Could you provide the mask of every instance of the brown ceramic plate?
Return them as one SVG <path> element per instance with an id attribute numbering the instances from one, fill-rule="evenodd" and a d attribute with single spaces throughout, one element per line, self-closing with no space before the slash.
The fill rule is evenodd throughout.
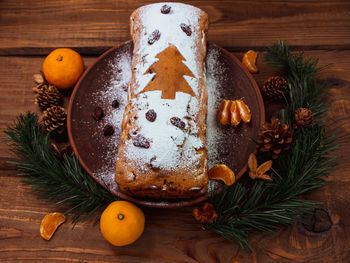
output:
<path id="1" fill-rule="evenodd" d="M 68 112 L 68 130 L 69 138 L 75 154 L 84 168 L 97 182 L 117 196 L 141 205 L 153 207 L 166 208 L 194 205 L 207 199 L 210 194 L 220 188 L 220 184 L 214 181 L 209 182 L 208 194 L 202 196 L 184 200 L 160 200 L 144 199 L 128 196 L 119 191 L 118 185 L 114 181 L 115 162 L 120 138 L 120 126 L 126 101 L 127 84 L 131 76 L 132 42 L 128 41 L 109 50 L 99 57 L 96 62 L 87 69 L 75 87 L 70 100 Z M 235 173 L 237 179 L 246 171 L 248 157 L 255 149 L 254 141 L 264 120 L 264 108 L 261 95 L 256 83 L 250 74 L 242 65 L 238 59 L 228 52 L 214 44 L 209 42 L 206 61 L 207 73 L 208 105 L 207 132 L 207 143 L 209 168 L 217 163 L 223 163 L 229 166 Z M 243 99 L 251 110 L 252 118 L 250 124 L 242 123 L 237 127 L 223 126 L 218 123 L 217 114 L 222 99 Z M 105 116 L 97 122 L 92 116 L 96 107 L 102 107 Z M 114 134 L 110 136 L 105 136 L 103 131 L 107 124 L 114 128 Z M 114 100 L 118 101 L 118 107 L 111 106 Z"/>

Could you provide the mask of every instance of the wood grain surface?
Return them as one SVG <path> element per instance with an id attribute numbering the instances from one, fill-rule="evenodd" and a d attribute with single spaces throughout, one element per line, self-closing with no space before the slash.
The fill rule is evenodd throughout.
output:
<path id="1" fill-rule="evenodd" d="M 294 50 L 304 50 L 307 57 L 318 57 L 321 65 L 331 65 L 320 74 L 332 87 L 327 121 L 327 133 L 337 135 L 340 146 L 335 153 L 341 157 L 341 163 L 327 180 L 333 183 L 305 196 L 310 199 L 322 201 L 322 206 L 330 212 L 334 224 L 328 232 L 310 235 L 297 225 L 284 228 L 274 233 L 256 235 L 250 239 L 256 254 L 247 251 L 239 252 L 238 246 L 225 240 L 213 232 L 202 230 L 191 215 L 191 208 L 165 210 L 145 208 L 146 226 L 143 236 L 132 245 L 122 248 L 111 247 L 101 236 L 98 225 L 93 224 L 94 220 L 77 224 L 73 230 L 71 223 L 66 223 L 59 228 L 51 241 L 45 241 L 40 237 L 39 230 L 41 219 L 52 209 L 48 203 L 37 199 L 22 182 L 13 165 L 6 162 L 13 157 L 5 143 L 0 142 L 0 262 L 210 262 L 350 262 L 350 209 L 350 63 L 350 1 L 188 1 L 209 13 L 211 22 L 209 40 L 227 48 L 241 60 L 244 51 L 251 49 L 264 51 L 264 47 L 279 39 L 287 40 Z M 72 47 L 84 54 L 85 65 L 90 65 L 105 50 L 122 41 L 129 39 L 128 18 L 133 9 L 150 1 L 24 1 L 0 1 L 0 139 L 4 138 L 4 130 L 18 114 L 29 110 L 39 112 L 34 102 L 32 75 L 40 71 L 44 57 L 52 49 L 58 47 Z M 267 77 L 273 74 L 273 69 L 261 63 L 261 54 L 258 60 L 259 74 L 253 75 L 260 86 Z M 267 114 L 272 111 L 272 106 L 266 101 Z"/>

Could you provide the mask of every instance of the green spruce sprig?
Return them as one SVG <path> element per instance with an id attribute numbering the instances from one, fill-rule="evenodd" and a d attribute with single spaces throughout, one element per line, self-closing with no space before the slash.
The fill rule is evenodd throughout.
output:
<path id="1" fill-rule="evenodd" d="M 55 206 L 66 214 L 72 216 L 72 221 L 76 222 L 85 220 L 91 216 L 100 209 L 110 202 L 116 200 L 115 196 L 103 188 L 90 177 L 84 170 L 77 159 L 73 156 L 63 155 L 63 161 L 55 156 L 50 145 L 49 135 L 44 134 L 38 122 L 38 115 L 34 113 L 28 112 L 27 114 L 19 116 L 13 125 L 6 130 L 6 140 L 11 149 L 20 159 L 12 162 L 17 168 L 25 183 L 32 186 L 31 190 L 37 195 L 39 199 L 45 199 L 54 203 Z"/>
<path id="2" fill-rule="evenodd" d="M 315 118 L 319 123 L 323 116 L 323 115 L 327 110 L 327 103 L 325 100 L 325 96 L 328 90 L 325 86 L 324 82 L 320 80 L 317 76 L 320 71 L 328 66 L 318 67 L 318 59 L 305 59 L 302 51 L 297 54 L 292 54 L 288 45 L 282 41 L 278 41 L 274 46 L 268 48 L 268 52 L 264 54 L 264 62 L 276 68 L 279 75 L 283 76 L 287 81 L 289 88 L 288 93 L 285 98 L 286 108 L 281 111 L 281 117 L 283 122 L 288 124 L 291 128 L 292 121 L 294 120 L 293 115 L 294 111 L 299 108 L 309 108 L 313 113 Z"/>
<path id="3" fill-rule="evenodd" d="M 280 74 L 286 78 L 289 85 L 289 91 L 285 96 L 286 107 L 281 113 L 282 121 L 291 127 L 294 120 L 294 110 L 303 107 L 311 109 L 316 116 L 315 123 L 312 127 L 300 130 L 294 134 L 294 142 L 289 154 L 274 162 L 272 172 L 273 181 L 268 183 L 256 181 L 252 182 L 243 178 L 239 182 L 224 190 L 218 195 L 212 197 L 210 201 L 214 206 L 218 214 L 217 220 L 205 226 L 230 240 L 238 242 L 242 249 L 246 246 L 250 247 L 248 239 L 252 233 L 273 231 L 284 225 L 288 225 L 294 222 L 297 216 L 309 212 L 321 203 L 302 199 L 299 197 L 326 184 L 322 179 L 323 176 L 329 175 L 336 163 L 336 157 L 330 157 L 328 153 L 336 148 L 335 137 L 325 135 L 322 119 L 327 109 L 327 104 L 325 100 L 326 90 L 324 85 L 317 77 L 317 73 L 322 69 L 317 67 L 318 60 L 305 60 L 302 53 L 296 55 L 292 54 L 288 45 L 280 41 L 270 48 L 264 57 L 265 61 L 278 69 Z"/>

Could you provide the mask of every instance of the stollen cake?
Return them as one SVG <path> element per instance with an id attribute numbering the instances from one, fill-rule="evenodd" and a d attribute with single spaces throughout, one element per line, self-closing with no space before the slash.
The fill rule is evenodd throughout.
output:
<path id="1" fill-rule="evenodd" d="M 208 26 L 208 17 L 205 12 L 196 7 L 180 3 L 157 3 L 141 7 L 134 11 L 130 18 L 130 30 L 134 46 L 132 64 L 132 75 L 128 88 L 128 103 L 125 109 L 122 125 L 122 131 L 116 164 L 116 172 L 115 179 L 121 191 L 129 195 L 156 198 L 189 198 L 206 193 L 208 180 L 207 173 L 206 128 L 207 102 L 207 92 L 205 80 L 206 34 Z"/>

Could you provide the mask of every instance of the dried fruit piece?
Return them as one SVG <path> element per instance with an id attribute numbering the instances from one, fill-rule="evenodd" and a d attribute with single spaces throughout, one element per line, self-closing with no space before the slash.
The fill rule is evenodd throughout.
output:
<path id="1" fill-rule="evenodd" d="M 268 160 L 270 161 L 267 161 L 262 164 L 258 167 L 256 171 L 258 175 L 258 177 L 262 175 L 271 169 L 272 165 L 272 160 Z"/>
<path id="2" fill-rule="evenodd" d="M 262 174 L 258 176 L 257 179 L 262 179 L 268 181 L 270 181 L 271 183 L 272 179 L 269 175 L 265 174 Z"/>
<path id="3" fill-rule="evenodd" d="M 223 100 L 220 106 L 218 117 L 220 122 L 222 125 L 226 125 L 230 123 L 230 109 L 231 101 L 229 100 Z"/>
<path id="4" fill-rule="evenodd" d="M 249 123 L 251 119 L 251 115 L 249 107 L 245 104 L 243 100 L 236 100 L 236 102 L 240 116 L 244 123 Z"/>
<path id="5" fill-rule="evenodd" d="M 248 167 L 250 171 L 251 172 L 256 173 L 257 167 L 257 161 L 256 157 L 254 153 L 251 153 L 248 159 Z"/>
<path id="6" fill-rule="evenodd" d="M 183 32 L 185 32 L 187 36 L 191 36 L 192 32 L 192 31 L 189 25 L 183 24 L 185 23 L 181 23 L 180 26 Z"/>
<path id="7" fill-rule="evenodd" d="M 113 99 L 112 106 L 114 108 L 118 108 L 119 106 L 119 101 L 115 99 L 114 101 Z"/>
<path id="8" fill-rule="evenodd" d="M 211 168 L 208 173 L 209 177 L 209 179 L 220 180 L 222 181 L 228 186 L 232 185 L 235 181 L 235 175 L 233 171 L 227 166 L 224 164 L 218 164 Z"/>
<path id="9" fill-rule="evenodd" d="M 250 175 L 251 179 L 264 179 L 262 180 L 272 181 L 272 179 L 269 175 L 265 174 L 267 171 L 271 169 L 272 164 L 272 160 L 267 161 L 262 164 L 258 167 L 256 157 L 254 153 L 251 153 L 248 160 L 249 173 L 249 177 Z"/>
<path id="10" fill-rule="evenodd" d="M 154 30 L 151 34 L 148 39 L 148 44 L 151 45 L 158 40 L 159 40 L 161 34 L 159 30 Z"/>
<path id="11" fill-rule="evenodd" d="M 133 144 L 134 146 L 142 148 L 148 148 L 150 147 L 150 143 L 143 135 L 139 134 L 138 135 L 134 137 Z"/>
<path id="12" fill-rule="evenodd" d="M 194 208 L 193 211 L 193 215 L 197 221 L 198 221 L 203 224 L 206 224 L 211 223 L 216 220 L 216 219 L 218 216 L 213 205 L 207 202 L 203 205 L 203 207 L 202 208 L 198 207 Z"/>
<path id="13" fill-rule="evenodd" d="M 161 12 L 162 14 L 166 14 L 170 13 L 171 9 L 171 7 L 165 4 L 165 6 L 164 4 L 161 8 Z"/>
<path id="14" fill-rule="evenodd" d="M 154 122 L 156 120 L 157 114 L 153 109 L 150 110 L 145 113 L 145 115 L 146 119 L 151 122 Z"/>
<path id="15" fill-rule="evenodd" d="M 113 126 L 108 124 L 108 125 L 105 126 L 103 130 L 104 136 L 112 136 L 114 133 L 114 128 Z"/>
<path id="16" fill-rule="evenodd" d="M 242 59 L 242 64 L 247 68 L 249 72 L 253 73 L 257 73 L 258 71 L 258 69 L 256 65 L 255 66 L 257 56 L 257 52 L 253 51 L 254 50 L 249 50 L 249 51 L 245 53 Z"/>
<path id="17" fill-rule="evenodd" d="M 92 117 L 97 121 L 101 120 L 103 118 L 104 114 L 104 113 L 101 107 L 96 107 L 93 112 Z"/>
<path id="18" fill-rule="evenodd" d="M 171 124 L 177 127 L 182 130 L 185 128 L 185 123 L 178 117 L 172 117 L 170 120 Z"/>
<path id="19" fill-rule="evenodd" d="M 232 101 L 231 104 L 230 109 L 231 121 L 231 125 L 232 125 L 236 126 L 240 124 L 241 120 L 241 117 L 238 106 L 237 105 L 236 101 Z"/>
<path id="20" fill-rule="evenodd" d="M 55 213 L 50 213 L 45 216 L 41 223 L 40 228 L 40 234 L 42 237 L 43 238 L 47 240 L 50 240 L 53 235 L 58 227 L 63 223 L 64 223 L 66 219 L 64 215 L 63 214 L 58 212 L 53 212 Z"/>

